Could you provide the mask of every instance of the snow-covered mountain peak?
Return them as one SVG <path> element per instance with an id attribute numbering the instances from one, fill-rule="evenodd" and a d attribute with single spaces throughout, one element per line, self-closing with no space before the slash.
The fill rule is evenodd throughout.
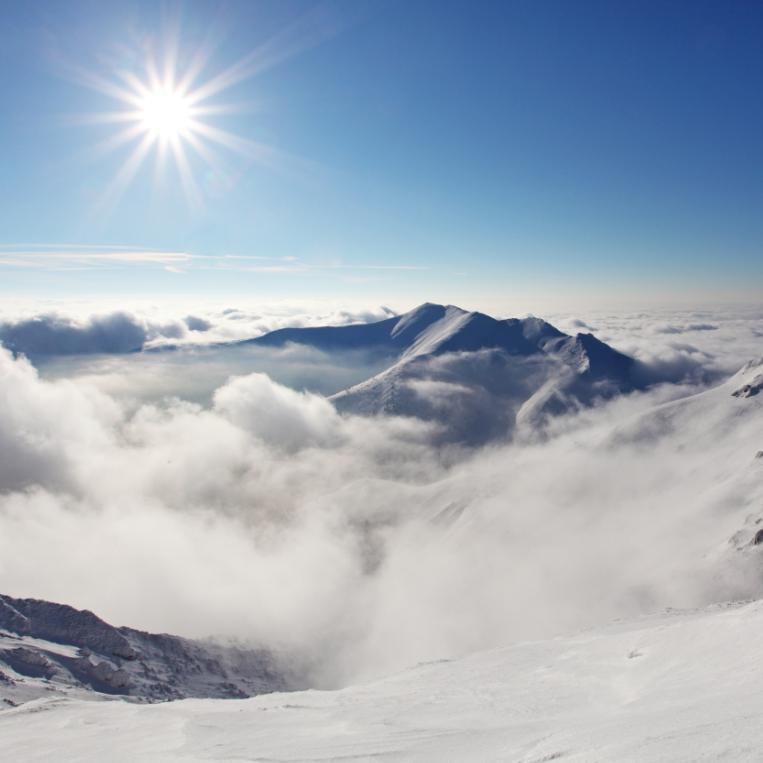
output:
<path id="1" fill-rule="evenodd" d="M 434 323 L 442 319 L 448 311 L 455 310 L 462 313 L 466 311 L 456 308 L 452 306 L 446 307 L 442 305 L 427 302 L 400 316 L 391 331 L 390 336 L 394 338 L 401 337 L 407 334 L 414 336 Z"/>
<path id="2" fill-rule="evenodd" d="M 453 305 L 442 305 L 427 302 L 404 314 L 369 324 L 283 329 L 265 335 L 249 343 L 272 347 L 299 344 L 330 352 L 361 350 L 387 366 L 380 373 L 332 396 L 333 403 L 342 411 L 372 415 L 382 413 L 414 416 L 443 422 L 457 440 L 474 441 L 508 434 L 514 427 L 516 410 L 532 398 L 533 421 L 545 420 L 547 414 L 563 412 L 634 388 L 634 360 L 586 333 L 570 337 L 539 317 L 497 319 L 480 312 L 470 312 Z"/>
<path id="3" fill-rule="evenodd" d="M 415 338 L 401 356 L 402 361 L 420 356 L 459 352 L 472 352 L 485 349 L 498 349 L 513 355 L 530 355 L 541 351 L 544 343 L 550 339 L 567 336 L 541 319 L 533 317 L 524 319 L 511 318 L 499 320 L 478 311 L 468 312 L 453 305 L 443 306 L 427 304 L 412 312 L 416 314 L 418 327 L 424 323 L 419 316 L 437 317 L 416 334 Z M 410 325 L 408 319 L 409 313 L 400 320 L 406 328 Z"/>
<path id="4" fill-rule="evenodd" d="M 402 357 L 407 358 L 420 355 L 430 354 L 436 352 L 440 346 L 447 342 L 459 333 L 463 327 L 473 319 L 476 313 L 471 313 L 454 306 L 443 307 L 439 306 L 430 306 L 439 310 L 427 311 L 428 315 L 432 315 L 442 311 L 438 319 L 430 323 L 420 331 L 416 333 Z M 410 324 L 406 322 L 402 331 L 396 335 L 400 337 Z"/>
<path id="5" fill-rule="evenodd" d="M 546 340 L 566 336 L 564 334 L 549 323 L 542 319 L 534 316 L 530 316 L 521 320 L 523 335 L 530 341 L 539 346 Z M 511 321 L 516 319 L 507 319 Z"/>

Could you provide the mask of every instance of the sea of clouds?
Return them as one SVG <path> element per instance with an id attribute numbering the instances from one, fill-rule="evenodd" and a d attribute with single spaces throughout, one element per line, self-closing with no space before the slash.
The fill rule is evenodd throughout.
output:
<path id="1" fill-rule="evenodd" d="M 114 623 L 191 636 L 230 635 L 277 651 L 308 685 L 335 686 L 423 661 L 577 628 L 670 606 L 687 607 L 763 593 L 758 555 L 745 534 L 763 514 L 761 408 L 759 402 L 706 391 L 763 351 L 763 315 L 750 308 L 712 311 L 548 316 L 561 330 L 588 331 L 649 363 L 679 370 L 680 385 L 665 384 L 558 420 L 544 441 L 498 442 L 479 449 L 436 446 L 436 426 L 413 419 L 340 416 L 322 395 L 372 370 L 366 358 L 339 359 L 300 349 L 236 359 L 235 349 L 131 354 L 105 349 L 101 333 L 123 336 L 124 324 L 150 326 L 145 315 L 61 318 L 49 321 L 98 338 L 98 357 L 36 358 L 0 349 L 0 589 L 5 594 L 43 598 L 92 609 Z M 264 317 L 260 328 L 326 322 L 326 314 Z M 211 312 L 194 316 L 211 327 L 184 331 L 221 335 L 231 319 Z M 17 326 L 48 319 L 41 314 L 4 318 L 4 326 Z M 386 310 L 344 314 L 346 321 L 378 319 Z M 687 405 L 670 401 L 697 394 Z"/>
<path id="2" fill-rule="evenodd" d="M 6 348 L 32 356 L 48 356 L 133 353 L 143 350 L 188 346 L 195 347 L 234 342 L 256 337 L 279 328 L 334 325 L 382 320 L 395 314 L 390 308 L 382 306 L 347 310 L 288 303 L 259 305 L 259 309 L 220 305 L 186 313 L 181 310 L 147 304 L 131 309 L 116 310 L 86 302 L 75 306 L 53 302 L 42 310 L 39 304 L 13 304 L 0 310 L 0 340 Z"/>

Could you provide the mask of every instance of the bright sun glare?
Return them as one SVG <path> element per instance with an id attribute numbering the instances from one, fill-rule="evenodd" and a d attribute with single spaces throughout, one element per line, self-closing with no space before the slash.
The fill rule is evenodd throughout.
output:
<path id="1" fill-rule="evenodd" d="M 144 97 L 140 108 L 142 124 L 147 131 L 158 137 L 166 140 L 184 136 L 190 128 L 192 123 L 192 109 L 188 99 L 178 92 L 162 88 L 149 93 Z"/>
<path id="2" fill-rule="evenodd" d="M 85 121 L 124 125 L 118 131 L 94 147 L 97 152 L 112 151 L 131 144 L 131 149 L 100 201 L 101 206 L 111 207 L 133 180 L 149 155 L 154 153 L 158 176 L 165 173 L 168 157 L 174 165 L 187 200 L 197 207 L 202 201 L 201 189 L 194 175 L 194 165 L 201 162 L 215 175 L 221 170 L 221 161 L 214 147 L 236 151 L 255 161 L 272 160 L 276 152 L 268 146 L 241 137 L 210 123 L 208 119 L 236 111 L 241 107 L 210 102 L 214 97 L 250 76 L 263 66 L 262 56 L 256 51 L 225 70 L 202 79 L 201 75 L 208 63 L 209 50 L 182 57 L 177 39 L 170 37 L 165 41 L 164 56 L 147 55 L 142 70 L 116 70 L 112 79 L 91 71 L 77 70 L 77 81 L 120 102 L 122 109 L 84 116 Z"/>

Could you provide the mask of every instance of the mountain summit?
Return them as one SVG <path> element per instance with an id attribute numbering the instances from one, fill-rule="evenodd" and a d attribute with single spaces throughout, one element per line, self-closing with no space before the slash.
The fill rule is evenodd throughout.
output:
<path id="1" fill-rule="evenodd" d="M 537 317 L 497 319 L 482 313 L 466 311 L 456 306 L 425 303 L 407 313 L 370 324 L 284 329 L 274 331 L 246 343 L 274 348 L 296 343 L 328 352 L 362 350 L 389 358 L 389 366 L 379 374 L 331 397 L 338 410 L 368 415 L 387 414 L 412 416 L 440 423 L 445 438 L 474 444 L 510 433 L 518 422 L 536 429 L 552 414 L 558 414 L 637 388 L 636 362 L 588 333 L 568 335 Z"/>
<path id="2" fill-rule="evenodd" d="M 327 351 L 357 349 L 384 351 L 391 355 L 408 356 L 447 352 L 468 351 L 498 347 L 512 354 L 532 354 L 547 339 L 567 336 L 539 318 L 498 320 L 479 312 L 469 312 L 456 306 L 425 303 L 408 312 L 373 323 L 301 328 L 287 328 L 276 330 L 244 343 L 266 346 L 283 346 L 289 343 L 306 345 Z"/>

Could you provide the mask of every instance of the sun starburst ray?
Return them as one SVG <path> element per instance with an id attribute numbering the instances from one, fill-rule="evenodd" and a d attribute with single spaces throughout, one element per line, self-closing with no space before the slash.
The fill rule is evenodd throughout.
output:
<path id="1" fill-rule="evenodd" d="M 208 70 L 212 52 L 213 29 L 201 45 L 188 55 L 183 56 L 176 27 L 164 38 L 160 56 L 152 49 L 144 50 L 143 65 L 139 71 L 121 66 L 110 79 L 94 72 L 77 69 L 70 72 L 79 83 L 119 102 L 125 108 L 79 116 L 79 122 L 120 125 L 120 130 L 90 148 L 93 155 L 103 155 L 137 141 L 116 173 L 103 198 L 104 205 L 109 206 L 119 199 L 138 173 L 149 153 L 156 155 L 153 165 L 154 184 L 161 185 L 165 170 L 174 168 L 186 198 L 195 207 L 201 205 L 202 189 L 194 175 L 194 163 L 199 160 L 220 176 L 220 155 L 223 149 L 245 156 L 248 160 L 276 169 L 286 155 L 267 145 L 238 135 L 209 121 L 221 116 L 253 111 L 252 103 L 215 103 L 215 97 L 242 81 L 282 61 L 316 42 L 325 32 L 316 33 L 302 20 L 218 73 L 213 72 L 203 81 L 201 76 Z"/>
<path id="2" fill-rule="evenodd" d="M 198 186 L 192 174 L 187 156 L 183 150 L 178 137 L 169 141 L 170 148 L 181 179 L 181 186 L 190 205 L 197 208 L 201 205 L 201 198 Z"/>
<path id="3" fill-rule="evenodd" d="M 153 144 L 153 140 L 149 134 L 145 134 L 121 166 L 103 198 L 101 204 L 102 208 L 108 209 L 118 202 L 122 195 L 137 173 L 143 163 Z"/>
<path id="4" fill-rule="evenodd" d="M 101 141 L 90 148 L 91 155 L 99 156 L 103 156 L 134 140 L 143 134 L 143 129 L 140 124 L 133 123 L 108 138 Z"/>

